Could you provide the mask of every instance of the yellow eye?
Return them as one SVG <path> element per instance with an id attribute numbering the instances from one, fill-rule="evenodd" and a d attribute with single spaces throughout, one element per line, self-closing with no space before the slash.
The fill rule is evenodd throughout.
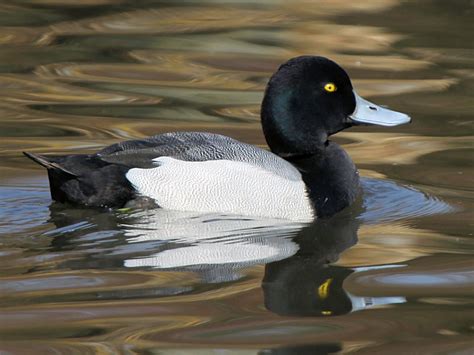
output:
<path id="1" fill-rule="evenodd" d="M 336 85 L 333 83 L 327 83 L 324 87 L 324 89 L 328 92 L 335 92 L 337 89 Z"/>

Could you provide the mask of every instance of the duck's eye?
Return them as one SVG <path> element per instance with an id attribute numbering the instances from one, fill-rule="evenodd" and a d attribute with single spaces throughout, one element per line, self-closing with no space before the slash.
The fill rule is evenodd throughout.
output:
<path id="1" fill-rule="evenodd" d="M 333 83 L 327 83 L 324 87 L 324 89 L 328 92 L 335 92 L 337 89 L 336 85 Z"/>

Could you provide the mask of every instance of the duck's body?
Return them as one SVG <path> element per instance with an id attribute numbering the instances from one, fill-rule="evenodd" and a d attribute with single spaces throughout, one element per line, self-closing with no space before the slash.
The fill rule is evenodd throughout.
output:
<path id="1" fill-rule="evenodd" d="M 351 117 L 359 108 L 355 102 L 360 99 L 353 93 L 348 75 L 336 64 L 322 57 L 300 57 L 287 62 L 270 80 L 262 106 L 262 120 L 265 136 L 272 152 L 217 134 L 193 132 L 177 132 L 163 134 L 141 140 L 126 141 L 112 145 L 92 155 L 44 156 L 24 153 L 29 157 L 48 169 L 52 198 L 57 201 L 96 207 L 118 207 L 150 204 L 169 209 L 205 212 L 216 212 L 303 220 L 332 215 L 353 202 L 359 190 L 357 169 L 343 149 L 328 140 L 328 136 L 352 125 L 357 118 Z"/>
<path id="2" fill-rule="evenodd" d="M 207 212 L 217 212 L 291 219 L 309 219 L 334 213 L 352 202 L 358 191 L 358 176 L 356 168 L 345 152 L 336 144 L 331 142 L 318 157 L 295 156 L 284 159 L 268 151 L 222 135 L 199 132 L 174 132 L 154 136 L 146 139 L 121 142 L 105 148 L 96 154 L 88 155 L 49 156 L 45 157 L 29 154 L 31 158 L 48 167 L 52 196 L 56 201 L 96 207 L 121 207 L 154 203 L 161 208 Z M 320 171 L 330 172 L 334 179 L 320 179 L 326 175 Z"/>

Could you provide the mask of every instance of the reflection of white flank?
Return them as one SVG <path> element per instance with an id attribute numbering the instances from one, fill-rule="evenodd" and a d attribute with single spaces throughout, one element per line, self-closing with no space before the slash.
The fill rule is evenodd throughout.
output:
<path id="1" fill-rule="evenodd" d="M 173 249 L 164 251 L 147 258 L 126 260 L 124 264 L 127 267 L 132 267 L 151 266 L 159 268 L 173 268 L 193 265 L 224 264 L 233 264 L 242 263 L 246 265 L 261 263 L 266 263 L 287 258 L 294 254 L 298 249 L 297 245 L 286 239 L 278 243 L 273 238 L 269 238 L 268 242 L 273 245 L 255 244 L 252 243 L 247 245 L 238 243 L 234 244 L 212 244 L 204 243 L 192 246 Z"/>
<path id="2" fill-rule="evenodd" d="M 125 234 L 128 238 L 128 243 L 162 240 L 166 240 L 181 243 L 208 242 L 233 242 L 234 239 L 240 239 L 252 236 L 281 235 L 288 235 L 296 233 L 304 224 L 277 219 L 271 219 L 210 214 L 203 214 L 195 212 L 185 212 L 159 209 L 134 214 L 137 220 L 132 224 L 122 224 L 125 229 Z"/>
<path id="3" fill-rule="evenodd" d="M 166 249 L 160 252 L 141 258 L 128 259 L 123 262 L 126 267 L 138 267 L 175 268 L 191 266 L 195 267 L 209 265 L 224 265 L 228 268 L 236 269 L 257 264 L 262 264 L 287 258 L 296 253 L 298 246 L 290 239 L 303 225 L 280 220 L 264 219 L 254 219 L 231 216 L 202 215 L 182 212 L 159 210 L 145 212 L 140 214 L 137 223 L 125 226 L 125 235 L 130 238 L 129 243 L 147 244 L 153 241 L 163 241 Z"/>

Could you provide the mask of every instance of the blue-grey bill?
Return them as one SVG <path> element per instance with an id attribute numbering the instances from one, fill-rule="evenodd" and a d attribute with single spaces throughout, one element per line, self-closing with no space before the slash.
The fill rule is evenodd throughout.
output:
<path id="1" fill-rule="evenodd" d="M 394 126 L 408 123 L 412 120 L 408 115 L 381 107 L 366 100 L 361 97 L 354 92 L 356 100 L 356 107 L 353 113 L 348 117 L 353 121 L 358 123 L 379 125 L 386 126 Z"/>

